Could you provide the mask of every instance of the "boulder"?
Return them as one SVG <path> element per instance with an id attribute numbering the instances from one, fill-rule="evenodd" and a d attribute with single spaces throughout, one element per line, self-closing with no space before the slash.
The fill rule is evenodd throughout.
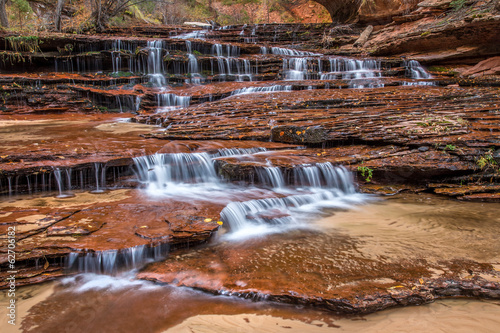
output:
<path id="1" fill-rule="evenodd" d="M 289 143 L 304 144 L 308 143 L 311 144 L 324 142 L 327 138 L 327 131 L 320 126 L 294 126 L 284 125 L 282 126 L 276 126 L 271 129 L 271 141 Z"/>

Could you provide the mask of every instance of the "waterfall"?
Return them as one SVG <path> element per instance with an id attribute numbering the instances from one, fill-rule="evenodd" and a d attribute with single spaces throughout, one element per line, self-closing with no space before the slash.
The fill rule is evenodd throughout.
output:
<path id="1" fill-rule="evenodd" d="M 240 49 L 238 46 L 226 44 L 225 51 L 224 53 L 224 48 L 222 44 L 213 44 L 211 48 L 211 54 L 216 57 L 239 57 L 240 55 Z"/>
<path id="2" fill-rule="evenodd" d="M 148 41 L 147 44 L 148 51 L 147 70 L 149 78 L 149 82 L 156 87 L 163 87 L 167 85 L 165 76 L 163 74 L 163 60 L 162 56 L 163 48 L 163 42 L 159 40 L 154 41 Z"/>
<path id="3" fill-rule="evenodd" d="M 159 109 L 157 109 L 157 112 L 163 112 L 168 111 L 174 109 L 185 108 L 189 106 L 191 100 L 191 96 L 181 96 L 170 93 L 161 94 L 157 95 Z"/>
<path id="4" fill-rule="evenodd" d="M 60 194 L 56 197 L 64 197 L 63 192 L 63 181 L 61 171 L 58 167 L 54 171 L 54 177 L 55 177 L 59 193 Z"/>
<path id="5" fill-rule="evenodd" d="M 224 157 L 240 155 L 245 155 L 268 151 L 267 150 L 266 148 L 259 147 L 255 147 L 253 148 L 229 148 L 219 149 L 216 153 L 211 155 L 211 158 Z"/>
<path id="6" fill-rule="evenodd" d="M 305 192 L 284 197 L 260 199 L 243 202 L 231 202 L 221 211 L 221 218 L 223 222 L 228 224 L 231 230 L 228 239 L 239 239 L 254 235 L 278 232 L 291 228 L 303 227 L 302 221 L 313 213 L 317 213 L 323 208 L 345 208 L 354 203 L 362 202 L 365 198 L 356 192 L 352 174 L 343 167 L 334 167 L 330 162 L 313 165 L 304 165 L 293 168 L 294 186 L 304 187 Z M 281 170 L 276 167 L 265 167 L 256 170 L 260 182 L 273 188 L 285 188 L 285 178 Z"/>
<path id="7" fill-rule="evenodd" d="M 421 66 L 421 65 L 418 61 L 414 60 L 409 60 L 411 61 L 405 61 L 403 64 L 406 70 L 406 76 L 411 78 L 414 79 L 429 79 L 433 77 Z"/>
<path id="8" fill-rule="evenodd" d="M 57 186 L 59 194 L 58 193 L 57 198 L 65 198 L 73 195 L 71 193 L 72 184 L 71 177 L 71 172 L 72 174 L 71 168 L 64 169 L 62 170 L 59 168 L 53 168 L 53 172 L 54 176 Z M 66 178 L 66 182 L 67 186 L 65 188 L 64 183 L 65 179 L 63 178 Z M 66 188 L 69 193 L 65 192 Z M 63 172 L 64 170 L 64 174 L 63 176 Z"/>
<path id="9" fill-rule="evenodd" d="M 165 188 L 174 183 L 217 183 L 218 179 L 216 175 L 214 166 L 210 155 L 206 153 L 179 153 L 175 154 L 158 154 L 134 158 L 134 162 L 136 175 L 140 182 L 146 184 L 149 190 L 156 191 L 160 191 Z"/>
<path id="10" fill-rule="evenodd" d="M 308 72 L 308 58 L 292 58 L 288 59 L 283 59 L 283 74 L 285 80 L 300 80 L 309 79 Z"/>
<path id="11" fill-rule="evenodd" d="M 208 30 L 197 30 L 199 31 L 195 31 L 188 33 L 186 33 L 175 36 L 171 36 L 170 38 L 179 39 L 204 39 L 205 36 L 208 32 Z"/>
<path id="12" fill-rule="evenodd" d="M 124 249 L 92 252 L 88 252 L 83 254 L 74 252 L 69 254 L 65 260 L 65 266 L 67 270 L 86 273 L 109 274 L 115 274 L 122 270 L 124 271 L 140 267 L 149 261 L 156 261 L 164 258 L 168 255 L 169 246 L 166 242 L 155 246 L 150 246 L 142 245 Z"/>
<path id="13" fill-rule="evenodd" d="M 283 188 L 285 183 L 283 175 L 280 169 L 281 168 L 276 167 L 272 166 L 274 167 L 269 167 L 259 168 L 256 170 L 260 183 L 265 184 L 270 184 L 272 188 Z"/>
<path id="14" fill-rule="evenodd" d="M 106 165 L 100 162 L 95 162 L 94 165 L 94 174 L 96 185 L 96 189 L 91 192 L 93 193 L 101 193 L 105 192 L 106 186 Z"/>
<path id="15" fill-rule="evenodd" d="M 191 41 L 186 41 L 186 47 L 188 54 L 188 72 L 190 76 L 190 78 L 188 81 L 194 84 L 201 84 L 202 78 L 202 77 L 199 73 L 199 69 L 198 60 L 196 56 L 192 53 L 192 46 Z"/>
<path id="16" fill-rule="evenodd" d="M 293 49 L 290 49 L 278 47 L 272 47 L 271 49 L 271 53 L 276 55 L 293 56 L 313 56 L 315 55 L 317 56 L 321 54 L 319 54 L 307 51 L 301 51 Z"/>
<path id="17" fill-rule="evenodd" d="M 251 87 L 243 88 L 235 90 L 230 94 L 233 95 L 231 96 L 244 94 L 259 93 L 279 92 L 286 91 L 291 91 L 292 89 L 292 85 L 272 85 L 274 86 L 258 87 Z"/>
<path id="18" fill-rule="evenodd" d="M 355 190 L 354 181 L 351 173 L 343 167 L 335 167 L 329 162 L 324 163 L 319 163 L 315 165 L 305 165 L 293 168 L 293 175 L 295 186 L 300 187 L 326 188 L 329 189 L 337 189 L 347 194 L 354 194 Z"/>

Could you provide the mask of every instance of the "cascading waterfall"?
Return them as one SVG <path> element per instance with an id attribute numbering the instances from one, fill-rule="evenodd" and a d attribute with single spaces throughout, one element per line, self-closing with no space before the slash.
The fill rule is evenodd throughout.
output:
<path id="1" fill-rule="evenodd" d="M 292 85 L 272 85 L 274 86 L 258 87 L 253 87 L 243 88 L 235 90 L 231 93 L 232 96 L 237 95 L 256 93 L 264 93 L 275 92 L 292 91 Z"/>
<path id="2" fill-rule="evenodd" d="M 102 193 L 105 191 L 106 187 L 106 165 L 100 162 L 95 162 L 94 164 L 95 176 L 96 189 L 91 192 L 95 193 Z"/>
<path id="3" fill-rule="evenodd" d="M 176 36 L 172 36 L 169 38 L 180 39 L 204 39 L 205 36 L 208 32 L 208 30 L 197 30 L 199 31 L 195 31 L 178 35 Z"/>
<path id="4" fill-rule="evenodd" d="M 174 109 L 185 108 L 189 106 L 191 100 L 191 96 L 181 96 L 174 94 L 170 93 L 161 94 L 157 95 L 158 107 L 157 112 L 163 112 L 168 111 Z"/>
<path id="5" fill-rule="evenodd" d="M 160 193 L 166 188 L 176 183 L 217 183 L 218 180 L 212 160 L 208 153 L 179 153 L 177 154 L 159 154 L 137 157 L 134 158 L 135 170 L 134 170 L 139 181 L 147 186 L 148 190 L 154 193 Z"/>
<path id="6" fill-rule="evenodd" d="M 330 162 L 313 165 L 296 166 L 293 170 L 294 185 L 303 188 L 303 193 L 290 195 L 285 197 L 261 199 L 242 202 L 231 202 L 221 211 L 221 219 L 230 226 L 231 232 L 228 238 L 239 239 L 253 235 L 279 232 L 291 228 L 303 227 L 301 220 L 305 218 L 311 213 L 316 213 L 322 208 L 345 208 L 357 203 L 364 201 L 363 195 L 356 193 L 353 177 L 349 171 L 342 167 L 334 167 Z M 285 178 L 281 170 L 276 167 L 265 167 L 256 170 L 261 183 L 276 189 L 283 189 L 285 185 Z"/>
<path id="7" fill-rule="evenodd" d="M 403 65 L 405 68 L 405 75 L 410 78 L 417 81 L 408 82 L 404 81 L 403 85 L 409 86 L 424 85 L 436 85 L 436 83 L 431 81 L 421 81 L 427 79 L 432 79 L 432 75 L 425 70 L 418 61 L 415 60 L 403 61 Z"/>
<path id="8" fill-rule="evenodd" d="M 163 73 L 164 73 L 162 56 L 163 48 L 163 42 L 158 40 L 154 41 L 147 41 L 148 54 L 148 58 L 147 67 L 148 71 L 149 81 L 153 86 L 158 87 L 163 87 L 167 85 L 166 79 Z"/>
<path id="9" fill-rule="evenodd" d="M 168 243 L 161 243 L 153 246 L 148 246 L 144 245 L 118 250 L 114 250 L 91 252 L 82 254 L 74 252 L 69 254 L 65 260 L 65 266 L 68 271 L 77 271 L 81 273 L 114 274 L 119 272 L 138 268 L 150 261 L 155 261 L 163 259 L 168 255 L 169 247 Z"/>
<path id="10" fill-rule="evenodd" d="M 271 49 L 271 53 L 276 55 L 293 56 L 317 56 L 321 54 L 319 54 L 307 51 L 301 51 L 293 49 L 290 49 L 278 47 L 272 47 Z M 261 50 L 262 52 L 262 47 Z"/>
<path id="11" fill-rule="evenodd" d="M 381 65 L 379 61 L 371 59 L 358 60 L 342 58 L 329 58 L 330 72 L 321 74 L 320 79 L 323 80 L 332 80 L 341 79 L 348 80 L 368 78 L 374 78 L 381 77 L 380 70 Z"/>
<path id="12" fill-rule="evenodd" d="M 272 188 L 283 188 L 285 185 L 285 181 L 282 173 L 279 167 L 271 166 L 269 167 L 259 168 L 256 170 L 258 178 L 259 178 L 259 182 L 263 184 L 270 184 Z"/>
<path id="13" fill-rule="evenodd" d="M 266 148 L 232 148 L 230 149 L 220 149 L 215 153 L 211 154 L 207 153 L 187 153 L 165 154 L 158 154 L 136 157 L 134 159 L 134 171 L 138 180 L 147 187 L 147 189 L 153 193 L 160 193 L 169 186 L 173 186 L 176 184 L 219 184 L 220 180 L 217 175 L 214 164 L 214 158 L 252 154 L 266 151 Z"/>
<path id="14" fill-rule="evenodd" d="M 404 61 L 404 66 L 406 70 L 406 76 L 407 76 L 413 79 L 429 79 L 433 77 L 421 66 L 421 65 L 418 61 L 414 60 Z"/>
<path id="15" fill-rule="evenodd" d="M 255 153 L 266 152 L 267 150 L 268 149 L 261 147 L 255 147 L 253 148 L 228 148 L 220 149 L 216 152 L 218 153 L 210 154 L 211 158 L 224 157 L 240 155 L 257 154 Z"/>
<path id="16" fill-rule="evenodd" d="M 186 41 L 186 47 L 188 54 L 188 72 L 190 76 L 190 79 L 186 81 L 195 84 L 201 84 L 202 80 L 202 76 L 200 75 L 199 70 L 198 60 L 196 56 L 192 53 L 192 46 L 191 41 Z"/>
<path id="17" fill-rule="evenodd" d="M 285 80 L 298 80 L 311 79 L 308 75 L 308 58 L 292 58 L 288 59 L 283 59 L 283 72 Z"/>

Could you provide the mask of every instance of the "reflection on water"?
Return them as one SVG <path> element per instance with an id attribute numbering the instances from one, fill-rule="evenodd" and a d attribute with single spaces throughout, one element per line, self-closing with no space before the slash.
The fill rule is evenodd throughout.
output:
<path id="1" fill-rule="evenodd" d="M 325 312 L 309 310 L 293 306 L 279 306 L 227 297 L 216 297 L 188 289 L 157 285 L 146 282 L 131 281 L 129 276 L 116 278 L 86 274 L 66 279 L 60 283 L 52 283 L 36 286 L 21 288 L 19 293 L 18 308 L 23 319 L 18 319 L 18 326 L 13 327 L 2 321 L 0 328 L 2 332 L 49 332 L 53 333 L 104 332 L 271 332 L 446 332 L 496 332 L 500 324 L 500 301 L 460 300 L 442 300 L 429 305 L 389 310 L 361 317 L 341 318 Z M 5 312 L 2 306 L 1 315 Z M 5 299 L 2 295 L 2 304 Z"/>
<path id="2" fill-rule="evenodd" d="M 334 230 L 343 232 L 360 240 L 360 250 L 373 256 L 387 256 L 393 258 L 403 258 L 408 256 L 423 257 L 430 261 L 442 259 L 463 258 L 484 262 L 500 263 L 500 244 L 497 239 L 500 232 L 500 205 L 494 203 L 462 202 L 443 199 L 435 196 L 419 195 L 409 195 L 405 197 L 399 197 L 356 208 L 350 211 L 340 212 L 318 221 L 318 225 L 327 230 Z"/>

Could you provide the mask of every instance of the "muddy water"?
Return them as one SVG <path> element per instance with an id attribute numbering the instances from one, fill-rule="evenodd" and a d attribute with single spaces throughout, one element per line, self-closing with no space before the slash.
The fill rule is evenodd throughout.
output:
<path id="1" fill-rule="evenodd" d="M 209 271 L 217 271 L 210 278 L 219 279 L 225 286 L 234 284 L 262 290 L 266 288 L 294 289 L 298 284 L 309 296 L 365 280 L 390 285 L 409 267 L 397 267 L 398 260 L 409 257 L 424 258 L 433 266 L 440 260 L 459 258 L 491 263 L 499 270 L 499 249 L 495 237 L 499 232 L 500 206 L 493 204 L 449 201 L 423 194 L 402 196 L 378 201 L 346 211 L 337 210 L 328 212 L 333 215 L 316 219 L 308 229 L 239 242 L 220 240 L 208 247 L 175 254 L 165 262 L 175 276 L 178 265 L 201 271 L 210 265 Z M 390 310 L 362 317 L 342 318 L 327 312 L 289 305 L 280 305 L 265 301 L 255 302 L 234 297 L 214 296 L 187 288 L 176 287 L 137 280 L 135 271 L 116 277 L 88 274 L 65 278 L 54 283 L 18 289 L 18 326 L 14 329 L 2 321 L 2 332 L 279 332 L 410 332 L 421 331 L 444 332 L 496 332 L 500 324 L 500 303 L 496 301 L 456 300 L 438 301 L 430 305 Z M 2 305 L 0 314 L 5 317 L 6 296 L 3 292 L 0 300 Z M 400 270 L 396 276 L 391 269 Z M 142 274 L 146 274 L 150 268 L 146 267 Z M 388 261 L 396 265 L 387 266 Z"/>
<path id="2" fill-rule="evenodd" d="M 410 256 L 426 258 L 430 261 L 464 258 L 482 262 L 500 263 L 500 244 L 497 239 L 500 232 L 500 205 L 494 203 L 468 202 L 454 201 L 430 195 L 406 195 L 380 201 L 344 212 L 337 212 L 333 215 L 320 220 L 316 224 L 327 231 L 342 231 L 359 240 L 358 249 L 365 254 L 373 257 L 382 256 L 393 258 L 404 258 Z"/>

